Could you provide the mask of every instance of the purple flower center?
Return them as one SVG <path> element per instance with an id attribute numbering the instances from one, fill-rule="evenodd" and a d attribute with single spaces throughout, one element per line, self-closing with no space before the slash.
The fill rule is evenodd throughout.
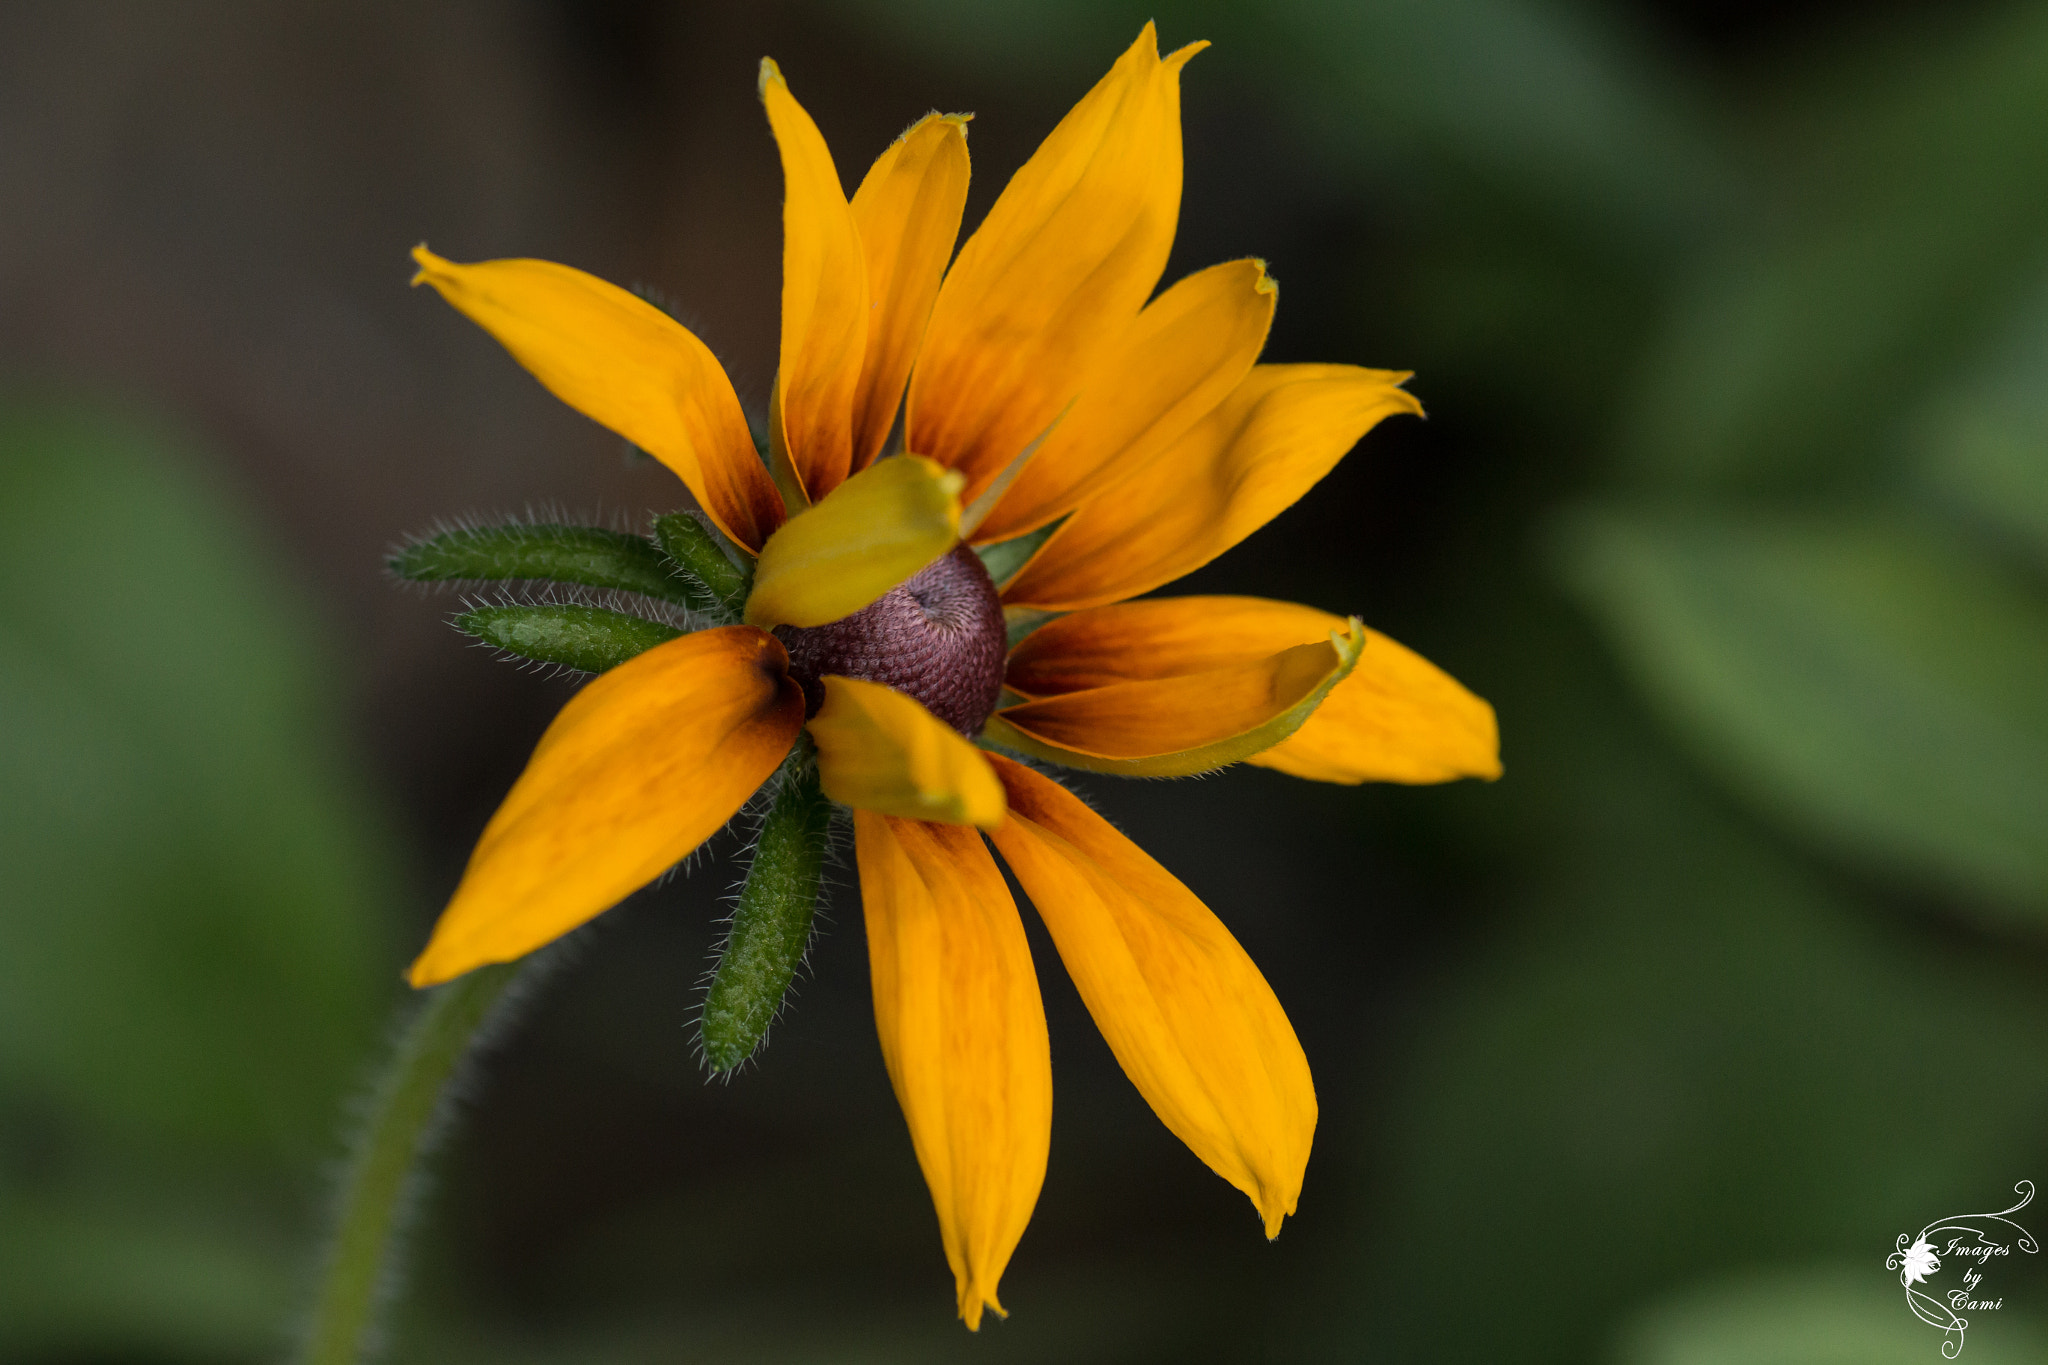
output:
<path id="1" fill-rule="evenodd" d="M 914 697 L 936 716 L 970 738 L 978 733 L 995 707 L 1001 690 L 1007 644 L 1005 622 L 994 585 L 974 550 L 963 543 L 859 612 L 813 629 L 780 625 L 773 630 L 790 655 L 791 675 L 804 690 L 809 717 L 823 705 L 822 676 L 834 674 L 880 683 Z"/>

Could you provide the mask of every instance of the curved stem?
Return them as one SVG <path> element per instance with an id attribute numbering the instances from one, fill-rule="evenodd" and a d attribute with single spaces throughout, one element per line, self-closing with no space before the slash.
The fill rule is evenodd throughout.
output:
<path id="1" fill-rule="evenodd" d="M 340 1192 L 328 1256 L 308 1327 L 295 1358 L 300 1365 L 357 1365 L 373 1346 L 378 1320 L 394 1286 L 393 1255 L 413 1207 L 421 1160 L 434 1146 L 451 1106 L 451 1083 L 521 964 L 486 965 L 434 990 L 407 1025 L 373 1095 Z"/>

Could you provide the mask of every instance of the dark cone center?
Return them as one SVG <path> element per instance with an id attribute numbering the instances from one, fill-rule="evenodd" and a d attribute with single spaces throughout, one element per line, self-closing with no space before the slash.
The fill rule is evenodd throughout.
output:
<path id="1" fill-rule="evenodd" d="M 809 717 L 823 705 L 822 676 L 834 674 L 880 683 L 916 698 L 930 711 L 969 738 L 978 733 L 994 709 L 1001 690 L 1007 642 L 1005 624 L 995 586 L 975 552 L 963 543 L 859 612 L 827 625 L 809 628 L 779 626 L 773 632 L 790 654 L 791 674 L 804 690 Z"/>

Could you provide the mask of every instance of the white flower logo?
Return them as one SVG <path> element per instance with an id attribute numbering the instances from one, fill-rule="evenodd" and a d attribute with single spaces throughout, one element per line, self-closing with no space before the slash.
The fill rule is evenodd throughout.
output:
<path id="1" fill-rule="evenodd" d="M 2036 1189 L 2031 1181 L 2020 1181 L 2014 1188 L 2020 1199 L 2012 1206 L 1996 1213 L 1966 1214 L 1934 1221 L 1909 1242 L 1910 1234 L 1900 1233 L 1885 1268 L 1897 1271 L 1911 1312 L 1922 1322 L 1941 1330 L 1940 1354 L 1951 1362 L 1959 1357 L 1970 1322 L 1960 1310 L 1998 1311 L 2004 1301 L 1981 1289 L 1984 1272 L 1992 1257 L 2037 1253 L 2040 1245 L 2028 1231 L 2009 1217 L 2030 1204 Z M 1915 1284 L 1925 1284 L 1943 1268 L 1931 1232 L 1966 1234 L 1948 1239 L 1950 1253 L 1964 1257 L 1960 1286 L 1943 1291 L 1915 1289 Z"/>
<path id="2" fill-rule="evenodd" d="M 1923 1282 L 1940 1269 L 1940 1261 L 1929 1241 L 1923 1236 L 1901 1255 L 1901 1283 L 1908 1286 L 1917 1282 Z"/>

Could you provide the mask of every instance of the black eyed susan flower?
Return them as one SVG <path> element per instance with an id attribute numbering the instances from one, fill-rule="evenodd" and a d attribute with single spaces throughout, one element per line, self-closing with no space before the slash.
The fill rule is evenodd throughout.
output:
<path id="1" fill-rule="evenodd" d="M 564 707 L 491 823 L 411 976 L 421 987 L 533 952 L 643 887 L 722 828 L 774 775 L 851 810 L 881 1049 L 935 1205 L 963 1319 L 976 1327 L 1035 1205 L 1047 1163 L 1052 1089 L 1045 1020 L 1024 929 L 994 854 L 1025 890 L 1123 1068 L 1170 1130 L 1254 1202 L 1270 1237 L 1296 1205 L 1318 1112 L 1305 1055 L 1267 982 L 1216 916 L 1179 881 L 1028 760 L 1112 774 L 1178 777 L 1245 761 L 1323 782 L 1433 782 L 1499 773 L 1492 710 L 1436 667 L 1351 617 L 1250 597 L 1141 597 L 1214 559 L 1299 498 L 1384 416 L 1420 411 L 1398 373 L 1331 364 L 1258 365 L 1277 291 L 1257 260 L 1211 266 L 1153 296 L 1168 257 L 1182 191 L 1178 75 L 1200 43 L 1160 58 L 1150 26 L 1024 165 L 954 259 L 968 176 L 965 117 L 928 115 L 882 153 L 849 201 L 823 137 L 767 61 L 760 86 L 786 178 L 781 354 L 762 458 L 730 382 L 701 340 L 636 296 L 568 267 L 529 259 L 459 265 L 418 249 L 419 278 L 492 334 L 556 395 L 668 465 L 732 551 L 703 574 L 727 623 L 677 635 L 605 670 Z M 884 454 L 901 409 L 902 451 Z"/>

